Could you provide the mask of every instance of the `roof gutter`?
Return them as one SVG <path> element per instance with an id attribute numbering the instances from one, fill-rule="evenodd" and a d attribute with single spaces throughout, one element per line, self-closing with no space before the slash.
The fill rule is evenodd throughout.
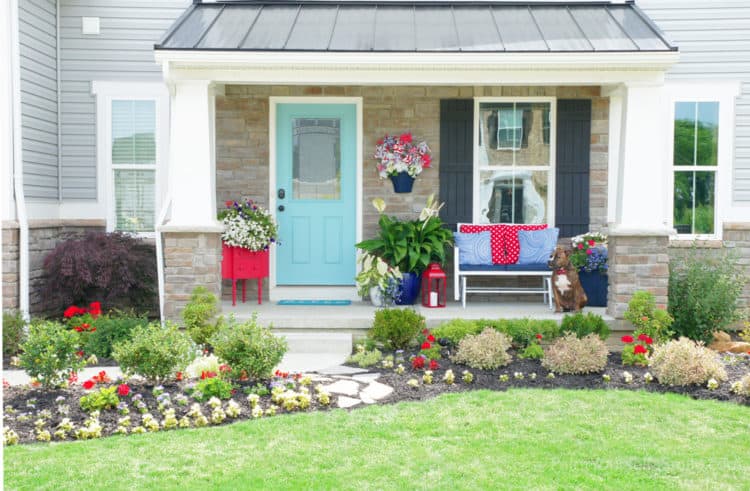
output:
<path id="1" fill-rule="evenodd" d="M 21 130 L 22 117 L 21 112 L 19 20 L 18 0 L 10 0 L 11 64 L 11 74 L 12 104 L 13 178 L 16 214 L 19 226 L 19 310 L 25 319 L 29 320 L 29 231 L 23 185 L 22 135 Z"/>

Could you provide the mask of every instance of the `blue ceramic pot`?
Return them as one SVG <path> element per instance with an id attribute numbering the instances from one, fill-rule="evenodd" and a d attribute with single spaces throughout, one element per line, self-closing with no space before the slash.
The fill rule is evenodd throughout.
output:
<path id="1" fill-rule="evenodd" d="M 413 185 L 415 179 L 406 172 L 401 172 L 394 176 L 390 176 L 394 188 L 394 192 L 399 193 L 411 193 Z"/>
<path id="2" fill-rule="evenodd" d="M 587 306 L 594 307 L 607 307 L 608 283 L 608 275 L 597 272 L 588 273 L 580 269 L 579 274 L 579 278 L 582 286 L 588 298 Z"/>
<path id="3" fill-rule="evenodd" d="M 409 272 L 411 273 L 403 273 L 403 279 L 402 279 L 399 292 L 395 300 L 397 305 L 410 305 L 414 304 L 419 295 L 421 284 L 421 275 Z"/>

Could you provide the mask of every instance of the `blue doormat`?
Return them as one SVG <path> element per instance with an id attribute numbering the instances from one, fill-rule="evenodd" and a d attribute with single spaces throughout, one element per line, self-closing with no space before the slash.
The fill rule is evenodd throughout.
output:
<path id="1" fill-rule="evenodd" d="M 289 305 L 312 306 L 346 306 L 351 305 L 351 300 L 281 300 L 276 303 L 279 305 Z"/>

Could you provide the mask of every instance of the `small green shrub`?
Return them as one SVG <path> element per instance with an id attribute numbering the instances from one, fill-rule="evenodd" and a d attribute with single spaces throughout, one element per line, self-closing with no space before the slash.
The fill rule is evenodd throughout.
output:
<path id="1" fill-rule="evenodd" d="M 274 367 L 281 361 L 287 349 L 286 340 L 273 335 L 269 329 L 258 325 L 255 313 L 249 321 L 240 324 L 231 319 L 222 325 L 217 332 L 208 342 L 214 347 L 214 353 L 232 367 L 231 375 L 239 378 L 244 371 L 249 378 L 262 379 L 270 376 Z"/>
<path id="2" fill-rule="evenodd" d="M 106 409 L 112 409 L 116 408 L 120 401 L 116 394 L 117 386 L 113 386 L 108 388 L 102 388 L 90 394 L 82 396 L 79 401 L 81 409 L 87 412 L 98 411 Z"/>
<path id="3" fill-rule="evenodd" d="M 432 330 L 433 335 L 438 339 L 446 339 L 454 344 L 458 344 L 462 339 L 468 335 L 480 334 L 482 327 L 477 321 L 457 318 L 446 322 L 437 327 Z"/>
<path id="4" fill-rule="evenodd" d="M 674 386 L 685 386 L 695 384 L 702 385 L 712 378 L 722 382 L 728 378 L 724 367 L 715 352 L 705 347 L 702 342 L 696 342 L 685 337 L 681 337 L 677 340 L 672 340 L 665 344 L 656 346 L 650 360 L 649 364 L 654 375 L 661 383 Z"/>
<path id="5" fill-rule="evenodd" d="M 363 368 L 366 368 L 375 365 L 382 360 L 383 357 L 381 351 L 377 349 L 367 351 L 363 345 L 361 350 L 358 349 L 355 353 L 348 358 L 347 362 L 350 363 L 355 364 Z"/>
<path id="6" fill-rule="evenodd" d="M 229 382 L 217 377 L 213 377 L 204 379 L 197 383 L 192 394 L 198 400 L 202 402 L 209 400 L 212 397 L 216 397 L 223 400 L 230 399 L 232 395 L 233 385 Z"/>
<path id="7" fill-rule="evenodd" d="M 120 342 L 130 339 L 132 331 L 135 327 L 149 324 L 146 314 L 137 314 L 132 311 L 125 312 L 115 311 L 107 315 L 102 315 L 91 321 L 97 330 L 85 334 L 85 344 L 83 350 L 87 355 L 93 354 L 100 358 L 110 358 L 112 355 L 112 350 L 114 345 Z"/>
<path id="8" fill-rule="evenodd" d="M 736 259 L 734 255 L 723 252 L 711 258 L 706 254 L 698 257 L 696 247 L 683 258 L 675 258 L 670 263 L 670 271 L 668 295 L 669 312 L 674 319 L 672 327 L 675 336 L 682 336 L 707 343 L 711 342 L 713 332 L 725 328 L 739 318 L 738 302 L 746 280 L 740 267 L 736 267 Z"/>
<path id="9" fill-rule="evenodd" d="M 25 330 L 26 326 L 26 322 L 20 311 L 3 311 L 2 337 L 3 347 L 3 354 L 9 356 L 17 355 L 20 351 L 26 336 Z"/>
<path id="10" fill-rule="evenodd" d="M 584 374 L 598 372 L 604 369 L 607 363 L 608 350 L 605 344 L 596 333 L 591 333 L 582 338 L 577 337 L 574 333 L 568 332 L 558 339 L 544 351 L 544 357 L 542 361 L 542 366 L 555 373 L 564 374 Z"/>
<path id="11" fill-rule="evenodd" d="M 80 350 L 78 333 L 56 322 L 46 321 L 30 324 L 28 338 L 21 346 L 20 364 L 30 376 L 37 379 L 43 386 L 48 388 L 58 386 L 66 382 L 71 373 L 79 371 L 85 364 L 82 358 L 76 353 Z"/>
<path id="12" fill-rule="evenodd" d="M 489 326 L 508 335 L 512 339 L 514 347 L 521 348 L 526 347 L 535 340 L 537 334 L 541 334 L 544 339 L 551 340 L 560 336 L 560 326 L 555 320 L 542 320 L 523 318 L 521 319 L 501 319 L 494 321 L 484 320 L 476 321 L 484 326 Z"/>
<path id="13" fill-rule="evenodd" d="M 635 328 L 635 334 L 645 334 L 652 338 L 657 343 L 663 342 L 671 338 L 672 333 L 669 329 L 673 322 L 672 317 L 664 310 L 656 308 L 655 300 L 652 293 L 644 291 L 636 291 L 628 304 L 628 308 L 624 313 L 624 318 L 632 323 Z"/>
<path id="14" fill-rule="evenodd" d="M 486 328 L 479 334 L 466 336 L 460 342 L 456 353 L 453 358 L 453 362 L 464 364 L 477 369 L 492 369 L 507 365 L 511 362 L 511 357 L 507 352 L 511 344 L 510 338 L 505 334 L 497 331 L 491 328 Z"/>
<path id="15" fill-rule="evenodd" d="M 416 337 L 425 327 L 425 318 L 417 313 L 412 309 L 380 309 L 375 314 L 373 325 L 368 334 L 368 336 L 375 340 L 383 343 L 387 346 L 394 349 L 405 349 L 414 341 Z"/>
<path id="16" fill-rule="evenodd" d="M 205 345 L 208 341 L 218 330 L 221 320 L 213 321 L 217 313 L 217 300 L 215 295 L 210 292 L 203 286 L 199 286 L 193 290 L 190 301 L 185 307 L 182 312 L 182 316 L 185 328 L 188 332 L 195 343 L 201 345 Z"/>
<path id="17" fill-rule="evenodd" d="M 178 371 L 184 371 L 195 355 L 195 347 L 189 337 L 172 324 L 162 327 L 157 321 L 150 324 L 136 327 L 131 333 L 131 339 L 122 341 L 114 346 L 113 351 L 114 358 L 125 372 L 142 376 L 151 382 L 161 381 L 174 377 Z"/>
<path id="18" fill-rule="evenodd" d="M 561 332 L 567 332 L 575 334 L 579 338 L 583 338 L 593 333 L 599 336 L 603 341 L 609 337 L 610 331 L 609 327 L 602 317 L 596 314 L 590 312 L 585 314 L 579 312 L 571 315 L 567 313 L 563 318 L 560 328 Z"/>
<path id="19" fill-rule="evenodd" d="M 526 359 L 542 359 L 544 356 L 544 350 L 539 344 L 533 343 L 527 346 L 519 356 Z"/>

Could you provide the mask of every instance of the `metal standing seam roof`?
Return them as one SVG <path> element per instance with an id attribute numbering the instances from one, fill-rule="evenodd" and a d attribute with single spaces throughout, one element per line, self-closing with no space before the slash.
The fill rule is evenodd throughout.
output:
<path id="1" fill-rule="evenodd" d="M 154 47 L 158 50 L 222 51 L 370 52 L 655 52 L 676 51 L 653 22 L 633 3 L 587 2 L 522 3 L 497 1 L 392 1 L 344 0 L 300 1 L 272 0 L 236 1 L 197 2 L 190 6 Z"/>

